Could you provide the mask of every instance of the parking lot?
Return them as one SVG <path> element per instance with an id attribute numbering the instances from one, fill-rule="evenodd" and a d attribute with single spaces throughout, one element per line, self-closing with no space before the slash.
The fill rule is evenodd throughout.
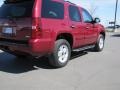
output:
<path id="1" fill-rule="evenodd" d="M 120 90 L 120 34 L 117 33 L 113 34 L 108 33 L 106 39 L 105 48 L 103 52 L 95 52 L 89 51 L 81 53 L 80 52 L 76 53 L 73 53 L 73 54 L 69 63 L 66 67 L 58 69 L 54 69 L 49 66 L 47 62 L 47 58 L 42 58 L 39 60 L 31 61 L 24 59 L 19 59 L 11 55 L 4 52 L 0 51 L 0 90 Z"/>

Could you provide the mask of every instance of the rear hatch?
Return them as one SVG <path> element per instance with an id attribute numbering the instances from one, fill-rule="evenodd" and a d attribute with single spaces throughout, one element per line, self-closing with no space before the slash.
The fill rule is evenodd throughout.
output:
<path id="1" fill-rule="evenodd" d="M 32 30 L 32 14 L 34 3 L 35 0 L 6 0 L 2 6 L 0 8 L 0 41 L 6 41 L 17 42 L 21 41 L 22 42 L 26 42 L 30 39 Z"/>

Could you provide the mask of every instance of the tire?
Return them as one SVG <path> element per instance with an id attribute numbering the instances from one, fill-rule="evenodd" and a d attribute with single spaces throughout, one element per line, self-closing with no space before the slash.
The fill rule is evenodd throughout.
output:
<path id="1" fill-rule="evenodd" d="M 56 68 L 60 68 L 66 66 L 71 56 L 71 48 L 69 43 L 67 43 L 69 42 L 63 39 L 59 39 L 61 40 L 57 40 L 55 43 L 54 51 L 53 52 L 49 57 L 49 61 L 50 65 Z"/>
<path id="2" fill-rule="evenodd" d="M 97 42 L 95 46 L 94 51 L 100 52 L 101 51 L 104 49 L 105 38 L 101 33 L 98 38 Z"/>

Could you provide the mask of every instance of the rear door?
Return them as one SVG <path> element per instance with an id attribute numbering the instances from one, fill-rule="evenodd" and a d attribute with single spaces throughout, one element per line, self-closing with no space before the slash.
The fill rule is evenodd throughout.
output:
<path id="1" fill-rule="evenodd" d="M 92 17 L 87 10 L 83 9 L 82 9 L 83 23 L 85 34 L 85 45 L 88 44 L 93 44 L 96 40 L 97 34 L 97 30 L 95 28 L 95 24 L 93 22 L 93 18 Z"/>
<path id="2" fill-rule="evenodd" d="M 72 33 L 73 33 L 74 39 L 75 43 L 74 41 L 74 47 L 77 48 L 83 45 L 84 45 L 84 32 L 82 22 L 81 15 L 78 7 L 73 5 L 69 5 L 68 7 L 69 11 L 68 9 L 69 13 L 69 16 L 68 14 L 69 18 L 69 26 Z"/>

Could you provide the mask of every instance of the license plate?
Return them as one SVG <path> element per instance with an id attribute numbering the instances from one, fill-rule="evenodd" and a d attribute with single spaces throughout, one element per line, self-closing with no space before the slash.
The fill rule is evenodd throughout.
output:
<path id="1" fill-rule="evenodd" d="M 13 34 L 14 32 L 13 33 L 13 28 L 7 27 L 5 28 L 3 28 L 3 33 L 6 34 Z"/>

